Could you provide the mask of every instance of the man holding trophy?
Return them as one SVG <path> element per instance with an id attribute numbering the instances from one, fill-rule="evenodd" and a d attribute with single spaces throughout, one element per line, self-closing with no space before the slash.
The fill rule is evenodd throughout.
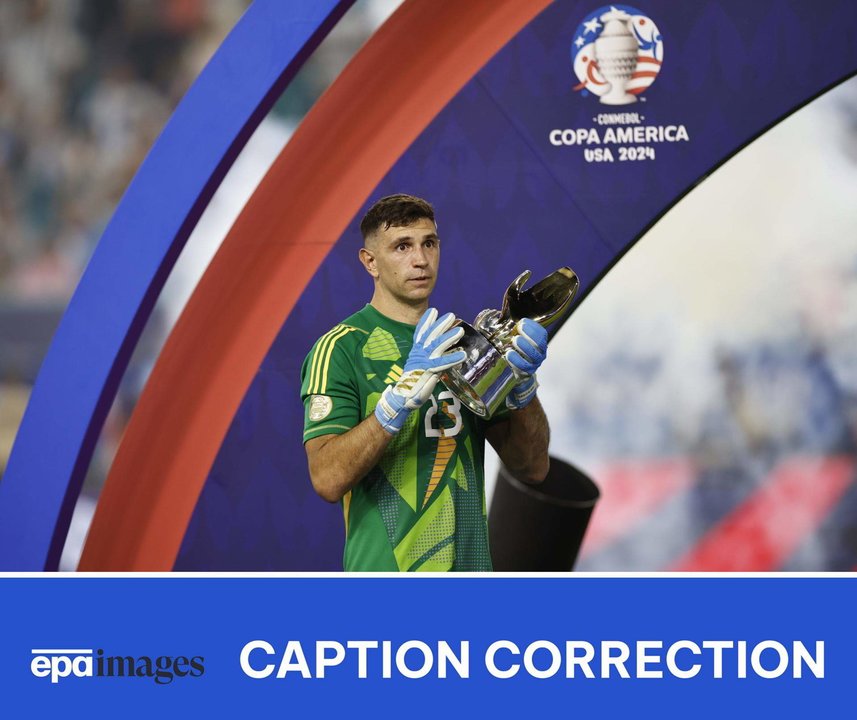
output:
<path id="1" fill-rule="evenodd" d="M 424 200 L 405 194 L 379 199 L 360 222 L 364 241 L 358 257 L 375 283 L 371 302 L 318 339 L 303 364 L 301 393 L 305 408 L 304 442 L 314 489 L 328 502 L 342 502 L 346 532 L 344 567 L 349 571 L 490 571 L 483 470 L 484 439 L 488 439 L 510 472 L 522 481 L 539 484 L 548 473 L 548 424 L 536 394 L 536 371 L 547 354 L 547 332 L 542 326 L 566 309 L 577 287 L 577 278 L 565 267 L 526 292 L 521 289 L 529 273 L 522 274 L 508 290 L 502 311 L 485 310 L 472 326 L 428 306 L 437 276 L 441 249 L 432 206 Z"/>

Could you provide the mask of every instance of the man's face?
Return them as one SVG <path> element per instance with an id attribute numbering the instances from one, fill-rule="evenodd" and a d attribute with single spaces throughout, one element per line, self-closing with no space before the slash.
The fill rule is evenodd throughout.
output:
<path id="1" fill-rule="evenodd" d="M 366 266 L 370 273 L 377 278 L 380 290 L 390 298 L 409 305 L 418 305 L 427 299 L 435 286 L 440 254 L 439 240 L 434 222 L 424 217 L 409 226 L 392 226 L 386 229 L 379 228 L 372 237 L 367 239 L 366 247 L 372 260 Z"/>

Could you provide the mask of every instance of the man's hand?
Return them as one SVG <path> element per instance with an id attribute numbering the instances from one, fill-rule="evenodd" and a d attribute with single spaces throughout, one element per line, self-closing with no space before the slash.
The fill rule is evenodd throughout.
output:
<path id="1" fill-rule="evenodd" d="M 462 336 L 465 330 L 461 327 L 450 330 L 456 319 L 451 312 L 438 319 L 437 309 L 429 308 L 423 315 L 415 329 L 413 346 L 405 364 L 402 376 L 395 384 L 386 388 L 375 408 L 375 416 L 384 429 L 393 436 L 400 431 L 409 413 L 423 404 L 431 394 L 439 378 L 439 373 L 463 362 L 466 356 L 463 351 L 447 352 Z"/>
<path id="2" fill-rule="evenodd" d="M 506 406 L 515 411 L 509 414 L 507 419 L 488 428 L 486 436 L 511 474 L 523 482 L 534 484 L 542 482 L 549 471 L 549 461 L 548 450 L 550 433 L 548 423 L 536 393 L 538 385 L 535 374 L 546 357 L 548 336 L 545 329 L 535 321 L 525 318 L 516 324 L 517 333 L 512 340 L 513 348 L 506 352 L 505 357 L 512 367 L 518 382 L 506 399 Z"/>
<path id="3" fill-rule="evenodd" d="M 538 323 L 528 318 L 524 318 L 517 323 L 516 328 L 517 332 L 512 341 L 514 348 L 507 351 L 505 357 L 519 381 L 507 397 L 506 404 L 510 409 L 519 410 L 527 406 L 535 397 L 538 386 L 538 382 L 535 376 L 536 372 L 545 359 L 547 351 L 548 337 L 547 331 Z"/>

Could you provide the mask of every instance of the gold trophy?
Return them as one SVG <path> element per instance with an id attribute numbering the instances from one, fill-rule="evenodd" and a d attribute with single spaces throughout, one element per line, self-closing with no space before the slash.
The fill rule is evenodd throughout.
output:
<path id="1" fill-rule="evenodd" d="M 462 349 L 467 355 L 463 363 L 442 373 L 441 379 L 448 389 L 468 408 L 478 416 L 488 418 L 505 405 L 505 400 L 517 381 L 512 368 L 504 357 L 506 351 L 513 348 L 511 341 L 516 334 L 516 325 L 520 319 L 529 318 L 546 327 L 566 312 L 579 287 L 579 279 L 569 267 L 561 267 L 527 290 L 522 290 L 532 273 L 526 269 L 507 288 L 501 310 L 487 309 L 479 313 L 471 325 L 461 320 L 456 321 L 465 331 L 460 343 L 453 350 Z"/>

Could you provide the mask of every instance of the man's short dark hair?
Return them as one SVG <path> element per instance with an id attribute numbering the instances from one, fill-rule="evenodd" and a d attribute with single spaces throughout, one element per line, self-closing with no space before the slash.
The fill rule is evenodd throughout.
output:
<path id="1" fill-rule="evenodd" d="M 380 199 L 369 209 L 361 221 L 360 228 L 364 241 L 378 230 L 393 227 L 407 227 L 421 219 L 426 218 L 434 222 L 434 210 L 431 204 L 420 198 L 405 194 L 394 194 Z"/>

